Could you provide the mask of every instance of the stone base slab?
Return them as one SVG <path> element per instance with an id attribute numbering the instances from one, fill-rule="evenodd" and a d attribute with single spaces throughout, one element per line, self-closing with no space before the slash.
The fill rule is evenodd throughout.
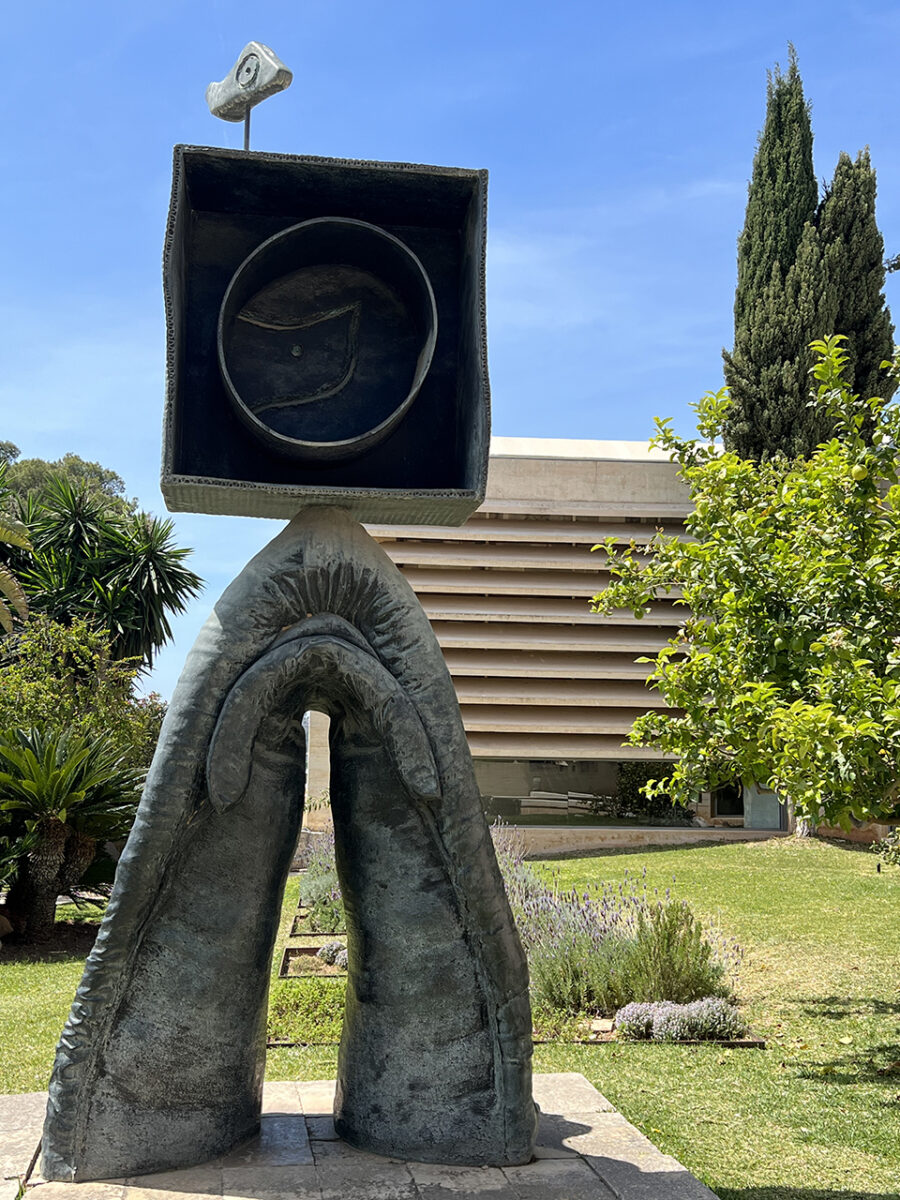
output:
<path id="1" fill-rule="evenodd" d="M 542 1113 L 535 1161 L 525 1166 L 502 1169 L 433 1165 L 390 1159 L 355 1150 L 337 1137 L 331 1119 L 335 1082 L 266 1082 L 260 1134 L 218 1159 L 187 1169 L 125 1179 L 78 1184 L 46 1183 L 33 1176 L 30 1200 L 715 1200 L 714 1194 L 671 1157 L 663 1154 L 631 1124 L 579 1073 L 536 1074 L 533 1093 Z M 19 1176 L 25 1173 L 41 1133 L 46 1093 L 0 1096 L 0 1200 L 16 1200 Z"/>

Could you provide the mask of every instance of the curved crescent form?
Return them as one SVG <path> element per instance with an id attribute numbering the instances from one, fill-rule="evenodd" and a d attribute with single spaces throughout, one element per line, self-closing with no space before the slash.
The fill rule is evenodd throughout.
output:
<path id="1" fill-rule="evenodd" d="M 335 1112 L 337 1128 L 347 1140 L 380 1153 L 427 1161 L 506 1165 L 530 1160 L 537 1121 L 531 1095 L 531 1027 L 526 964 L 502 887 L 452 685 L 427 617 L 397 569 L 357 523 L 341 510 L 312 509 L 298 517 L 253 560 L 223 595 L 193 646 L 169 709 L 132 834 L 120 861 L 114 893 L 57 1050 L 44 1133 L 42 1171 L 48 1180 L 106 1178 L 188 1165 L 222 1153 L 255 1129 L 260 1118 L 269 966 L 285 880 L 301 820 L 305 765 L 302 713 L 312 706 L 332 715 L 332 796 L 339 870 L 347 915 L 350 968 Z"/>

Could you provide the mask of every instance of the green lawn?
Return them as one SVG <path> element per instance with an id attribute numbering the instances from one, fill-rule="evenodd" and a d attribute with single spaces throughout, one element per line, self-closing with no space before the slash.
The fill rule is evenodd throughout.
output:
<path id="1" fill-rule="evenodd" d="M 836 1197 L 896 1200 L 900 1192 L 900 870 L 892 867 L 877 875 L 874 855 L 836 845 L 788 840 L 593 857 L 557 863 L 562 883 L 579 886 L 648 866 L 648 882 L 684 898 L 740 939 L 747 952 L 738 989 L 753 1028 L 769 1042 L 765 1051 L 613 1044 L 598 1047 L 540 1046 L 534 1051 L 537 1070 L 579 1070 L 665 1151 L 676 1156 L 725 1200 L 832 1200 Z"/>
<path id="2" fill-rule="evenodd" d="M 667 887 L 740 939 L 747 952 L 738 987 L 753 1028 L 769 1041 L 766 1051 L 615 1043 L 585 1046 L 562 1043 L 535 1047 L 537 1071 L 581 1071 L 665 1151 L 679 1158 L 725 1200 L 896 1200 L 900 1192 L 900 924 L 900 868 L 877 874 L 873 855 L 831 844 L 778 841 L 601 855 L 548 864 L 564 885 L 580 887 L 647 869 L 650 886 Z M 80 973 L 80 958 L 62 954 L 49 963 L 19 963 L 0 957 L 0 1091 L 36 1090 L 46 1086 L 55 1041 Z M 273 995 L 293 987 L 307 988 L 316 1006 L 299 1018 L 274 1011 L 270 1031 L 325 1040 L 337 1037 L 340 1008 L 333 981 L 302 980 L 279 984 Z M 267 1074 L 272 1079 L 334 1077 L 337 1046 L 331 1046 L 270 1050 Z M 290 881 L 279 940 L 286 937 L 297 902 L 297 881 Z"/>

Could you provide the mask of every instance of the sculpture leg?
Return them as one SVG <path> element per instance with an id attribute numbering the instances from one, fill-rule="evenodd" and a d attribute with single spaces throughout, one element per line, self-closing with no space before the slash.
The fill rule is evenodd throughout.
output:
<path id="1" fill-rule="evenodd" d="M 169 712 L 108 911 L 57 1052 L 44 1137 L 43 1173 L 48 1179 L 101 1178 L 188 1164 L 222 1152 L 252 1129 L 258 1119 L 268 970 L 282 889 L 299 827 L 304 763 L 299 717 L 311 706 L 333 715 L 339 867 L 348 903 L 350 975 L 336 1117 L 355 1144 L 406 1157 L 470 1163 L 520 1163 L 530 1158 L 536 1123 L 530 1088 L 531 1031 L 526 966 L 493 855 L 453 687 L 431 629 L 413 593 L 389 559 L 345 513 L 321 511 L 301 515 L 253 561 L 222 597 L 191 654 Z"/>
<path id="2" fill-rule="evenodd" d="M 428 807 L 408 804 L 386 754 L 378 747 L 362 748 L 339 726 L 332 739 L 332 798 L 339 870 L 348 926 L 350 970 L 339 1062 L 335 1118 L 337 1131 L 353 1144 L 382 1154 L 435 1162 L 481 1164 L 510 1161 L 495 1074 L 499 1067 L 494 1024 L 478 962 L 473 955 Z"/>

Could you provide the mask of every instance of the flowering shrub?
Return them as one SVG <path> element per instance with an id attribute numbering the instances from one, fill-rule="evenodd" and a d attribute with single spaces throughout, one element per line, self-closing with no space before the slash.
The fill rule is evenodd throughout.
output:
<path id="1" fill-rule="evenodd" d="M 335 862 L 335 842 L 333 830 L 329 830 L 316 836 L 310 843 L 306 869 L 300 879 L 300 902 L 309 908 L 309 925 L 312 930 L 324 932 L 345 932 L 346 928 L 341 892 Z"/>
<path id="2" fill-rule="evenodd" d="M 730 996 L 729 976 L 736 972 L 742 954 L 739 945 L 712 928 L 703 928 L 686 903 L 672 901 L 668 891 L 663 895 L 648 892 L 645 869 L 639 878 L 626 873 L 621 884 L 601 884 L 587 893 L 565 892 L 525 860 L 522 838 L 498 821 L 492 828 L 495 848 L 510 904 L 529 962 L 533 997 L 536 1007 L 561 1013 L 613 1012 L 634 1001 L 690 1002 L 703 997 Z M 322 833 L 313 844 L 306 873 L 301 877 L 301 901 L 309 907 L 311 928 L 337 933 L 346 929 L 334 858 L 334 835 Z M 339 942 L 329 942 L 319 950 L 319 956 L 346 970 L 346 951 Z M 327 959 L 323 951 L 335 945 L 344 957 Z"/>
<path id="3" fill-rule="evenodd" d="M 665 1041 L 702 1040 L 734 1040 L 746 1034 L 748 1027 L 735 1007 L 720 997 L 709 996 L 684 1004 L 669 1002 L 629 1003 L 615 1014 L 615 1027 L 626 1038 Z"/>
<path id="4" fill-rule="evenodd" d="M 337 965 L 337 958 L 344 949 L 343 944 L 339 941 L 334 940 L 324 943 L 317 952 L 317 957 L 330 965 Z"/>
<path id="5" fill-rule="evenodd" d="M 731 990 L 726 978 L 739 966 L 741 952 L 737 944 L 712 929 L 704 930 L 687 905 L 647 891 L 646 868 L 639 879 L 627 874 L 620 885 L 603 884 L 586 893 L 564 892 L 524 861 L 522 841 L 504 827 L 494 825 L 494 841 L 509 900 L 529 962 L 534 1000 L 563 1012 L 613 1012 L 632 1001 L 690 1001 L 707 996 L 728 996 Z"/>
<path id="6" fill-rule="evenodd" d="M 334 965 L 341 970 L 347 970 L 349 965 L 348 952 L 346 947 L 342 947 L 335 956 L 334 961 Z"/>

